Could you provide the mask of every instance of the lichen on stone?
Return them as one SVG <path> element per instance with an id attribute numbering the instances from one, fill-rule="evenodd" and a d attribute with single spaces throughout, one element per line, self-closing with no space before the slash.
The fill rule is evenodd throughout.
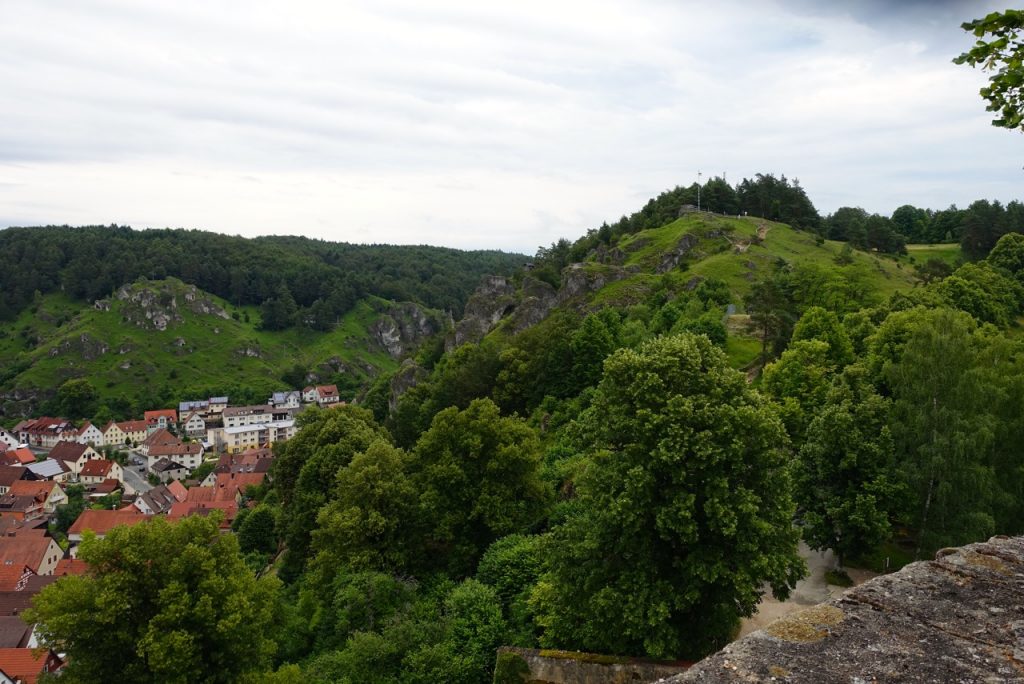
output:
<path id="1" fill-rule="evenodd" d="M 779 619 L 769 625 L 765 630 L 771 636 L 788 641 L 808 643 L 818 641 L 825 638 L 829 633 L 829 628 L 842 622 L 844 614 L 840 609 L 830 605 L 819 605 L 798 612 Z"/>

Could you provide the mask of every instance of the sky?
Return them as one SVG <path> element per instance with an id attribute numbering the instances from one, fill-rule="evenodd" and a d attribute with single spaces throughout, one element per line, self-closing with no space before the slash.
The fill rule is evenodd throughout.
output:
<path id="1" fill-rule="evenodd" d="M 979 199 L 1024 199 L 1024 135 L 993 127 L 978 92 L 987 75 L 950 61 L 973 43 L 959 24 L 1004 6 L 980 2 L 756 0 L 746 2 L 657 0 L 372 2 L 239 0 L 0 0 L 0 226 L 117 224 L 143 228 L 185 227 L 242 235 L 283 234 L 359 243 L 426 244 L 529 253 L 637 210 L 658 192 L 717 174 L 734 183 L 760 172 L 796 177 L 823 215 L 847 205 L 889 215 L 900 204 L 942 208 Z"/>

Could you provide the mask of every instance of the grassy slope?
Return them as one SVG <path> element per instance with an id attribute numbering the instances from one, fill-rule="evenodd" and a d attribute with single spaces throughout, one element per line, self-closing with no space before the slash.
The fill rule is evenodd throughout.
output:
<path id="1" fill-rule="evenodd" d="M 956 267 L 962 259 L 962 251 L 959 244 L 907 244 L 908 255 L 906 259 L 918 265 L 922 265 L 930 259 L 936 259 L 944 262 L 951 266 Z"/>
<path id="2" fill-rule="evenodd" d="M 112 300 L 111 311 L 84 309 L 59 294 L 43 296 L 35 313 L 27 309 L 14 323 L 5 325 L 0 332 L 0 367 L 8 368 L 18 360 L 31 363 L 30 367 L 5 383 L 3 389 L 55 388 L 68 377 L 87 376 L 103 396 L 137 396 L 143 387 L 171 387 L 175 396 L 188 395 L 190 389 L 245 387 L 271 389 L 284 387 L 279 376 L 297 363 L 309 369 L 333 357 L 356 369 L 355 377 L 364 376 L 367 364 L 381 371 L 393 370 L 398 364 L 386 354 L 368 345 L 367 328 L 379 315 L 367 301 L 360 302 L 331 333 L 292 330 L 277 332 L 257 331 L 256 324 L 259 318 L 254 309 L 236 308 L 215 297 L 204 295 L 228 312 L 238 312 L 240 321 L 186 311 L 182 322 L 170 324 L 165 331 L 141 328 L 121 321 L 124 302 Z M 86 361 L 78 347 L 52 356 L 52 351 L 66 342 L 79 346 L 83 334 L 110 347 L 108 352 Z M 43 341 L 37 346 L 27 345 L 22 330 Z M 245 348 L 259 348 L 259 357 L 246 356 Z M 123 346 L 132 348 L 126 355 L 118 352 Z M 174 343 L 180 338 L 186 342 L 182 349 Z M 176 282 L 174 288 L 182 292 L 185 287 Z M 251 322 L 245 323 L 244 314 L 248 314 Z"/>
<path id="3" fill-rule="evenodd" d="M 813 235 L 795 230 L 786 225 L 750 217 L 738 218 L 694 213 L 660 228 L 642 231 L 624 238 L 618 245 L 625 254 L 625 266 L 641 269 L 638 273 L 605 286 L 592 297 L 591 305 L 621 305 L 642 301 L 649 292 L 665 279 L 677 288 L 697 276 L 719 279 L 727 283 L 733 295 L 733 302 L 741 313 L 743 298 L 760 275 L 768 273 L 773 263 L 781 258 L 788 262 L 810 263 L 826 269 L 838 268 L 834 260 L 846 244 L 830 240 L 818 245 Z M 853 263 L 861 272 L 869 288 L 884 298 L 898 291 L 910 289 L 915 285 L 914 269 L 910 261 L 853 250 Z M 745 320 L 731 320 L 727 352 L 733 365 L 738 368 L 748 366 L 760 353 L 760 341 L 744 334 Z M 666 253 L 674 249 L 687 233 L 700 238 L 678 267 L 663 275 L 653 273 Z M 956 245 L 933 246 L 952 258 L 960 254 Z M 758 233 L 763 234 L 763 240 L 757 245 Z M 745 319 L 741 314 L 732 319 Z"/>

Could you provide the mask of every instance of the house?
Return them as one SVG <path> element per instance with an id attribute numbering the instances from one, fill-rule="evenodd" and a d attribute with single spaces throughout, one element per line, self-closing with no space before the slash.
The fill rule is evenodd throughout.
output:
<path id="1" fill-rule="evenodd" d="M 122 482 L 124 478 L 123 470 L 120 464 L 110 460 L 105 459 L 89 460 L 83 467 L 79 474 L 80 481 L 85 484 L 99 484 L 108 478 L 112 478 Z"/>
<path id="2" fill-rule="evenodd" d="M 53 513 L 58 505 L 66 504 L 69 500 L 59 483 L 48 480 L 20 480 L 12 483 L 6 495 L 19 496 L 31 496 L 42 504 L 43 512 L 47 514 Z"/>
<path id="3" fill-rule="evenodd" d="M 0 537 L 0 565 L 13 565 L 19 567 L 27 566 L 38 575 L 51 575 L 55 569 L 58 561 L 63 557 L 64 553 L 53 537 L 20 535 L 13 537 Z"/>
<path id="4" fill-rule="evenodd" d="M 271 421 L 273 417 L 273 408 L 269 405 L 260 405 L 236 407 L 228 407 L 222 412 L 224 428 L 229 428 L 238 427 Z"/>
<path id="5" fill-rule="evenodd" d="M 185 500 L 187 492 L 181 484 L 175 481 L 176 488 L 172 488 L 162 484 L 137 497 L 133 504 L 142 514 L 151 515 L 168 513 L 173 505 Z"/>
<path id="6" fill-rule="evenodd" d="M 298 410 L 302 405 L 302 393 L 299 391 L 287 391 L 283 392 L 274 392 L 267 403 L 276 410 Z"/>
<path id="7" fill-rule="evenodd" d="M 285 441 L 293 437 L 297 431 L 294 420 L 286 420 L 284 421 L 271 421 L 260 424 L 248 425 L 232 428 L 226 427 L 221 431 L 223 448 L 229 453 L 236 453 L 261 447 L 265 447 L 277 442 Z"/>
<path id="8" fill-rule="evenodd" d="M 176 446 L 184 444 L 179 438 L 164 429 L 158 429 L 152 433 L 139 445 L 138 449 L 143 455 L 148 455 L 150 449 L 154 446 L 164 446 L 171 445 Z"/>
<path id="9" fill-rule="evenodd" d="M 93 486 L 91 490 L 88 494 L 88 498 L 94 501 L 111 495 L 116 492 L 120 492 L 123 486 L 121 482 L 113 478 L 108 478 L 98 484 Z"/>
<path id="10" fill-rule="evenodd" d="M 62 463 L 66 466 L 71 473 L 78 475 L 86 462 L 90 460 L 94 460 L 104 458 L 93 447 L 82 443 L 62 442 L 53 448 L 49 454 L 49 458 Z"/>
<path id="11" fill-rule="evenodd" d="M 202 463 L 205 451 L 201 443 L 196 442 L 184 443 L 179 442 L 175 444 L 162 444 L 149 447 L 147 453 L 147 464 L 150 469 L 163 457 L 182 465 L 191 470 L 196 468 Z"/>
<path id="12" fill-rule="evenodd" d="M 150 516 L 143 515 L 134 506 L 126 510 L 98 510 L 88 509 L 83 511 L 69 529 L 67 538 L 73 543 L 81 542 L 84 532 L 91 531 L 101 538 L 105 536 L 112 528 L 122 525 L 134 525 L 148 520 Z"/>
<path id="13" fill-rule="evenodd" d="M 0 565 L 0 592 L 19 591 L 24 590 L 28 584 L 29 579 L 37 574 L 28 565 L 20 566 L 11 564 L 9 565 Z"/>
<path id="14" fill-rule="evenodd" d="M 12 466 L 4 465 L 0 467 L 0 495 L 7 493 L 12 483 L 26 478 L 29 473 L 28 469 L 22 466 Z"/>
<path id="15" fill-rule="evenodd" d="M 169 520 L 177 520 L 192 515 L 206 515 L 217 510 L 222 511 L 223 515 L 220 525 L 221 531 L 228 531 L 238 512 L 238 504 L 234 501 L 190 501 L 186 500 L 173 505 L 168 517 Z"/>
<path id="16" fill-rule="evenodd" d="M 218 397 L 209 397 L 208 411 L 211 413 L 221 413 L 228 407 L 229 401 L 229 397 L 225 396 Z"/>
<path id="17" fill-rule="evenodd" d="M 338 404 L 340 401 L 340 395 L 336 385 L 322 385 L 315 388 L 317 397 L 316 402 L 322 407 L 328 406 L 334 404 Z"/>
<path id="18" fill-rule="evenodd" d="M 59 482 L 67 482 L 72 476 L 70 469 L 62 462 L 49 458 L 40 461 L 28 464 L 26 467 L 32 474 L 35 479 L 46 480 L 51 480 Z"/>
<path id="19" fill-rule="evenodd" d="M 5 465 L 25 465 L 36 462 L 35 454 L 31 450 L 26 447 L 19 447 L 12 450 L 7 450 L 0 455 L 0 461 Z"/>
<path id="20" fill-rule="evenodd" d="M 20 440 L 16 435 L 4 429 L 0 428 L 0 450 L 9 449 L 14 449 L 20 445 Z"/>
<path id="21" fill-rule="evenodd" d="M 5 616 L 0 618 L 0 649 L 31 649 L 37 645 L 33 643 L 34 633 L 34 626 L 27 623 L 18 616 Z M 0 670 L 0 683 L 7 681 L 15 681 L 10 679 L 5 680 L 2 670 Z"/>
<path id="22" fill-rule="evenodd" d="M 137 445 L 143 442 L 147 437 L 149 433 L 146 420 L 136 420 L 134 421 L 125 421 L 117 423 L 117 426 L 123 435 L 123 440 L 117 444 L 126 444 Z M 105 442 L 108 446 L 113 443 L 105 438 Z"/>
<path id="23" fill-rule="evenodd" d="M 144 411 L 144 419 L 147 425 L 147 431 L 151 434 L 157 430 L 166 430 L 173 426 L 176 426 L 178 418 L 177 413 L 174 409 L 164 409 L 160 410 Z"/>
<path id="24" fill-rule="evenodd" d="M 80 444 L 87 444 L 95 446 L 104 446 L 104 433 L 90 422 L 87 420 L 79 430 L 76 441 Z"/>
<path id="25" fill-rule="evenodd" d="M 239 501 L 248 487 L 259 486 L 264 482 L 266 473 L 240 473 L 221 473 L 216 476 L 214 488 L 216 492 L 214 500 L 230 500 Z"/>
<path id="26" fill-rule="evenodd" d="M 36 447 L 51 448 L 60 441 L 65 440 L 76 441 L 78 432 L 72 424 L 63 418 L 42 417 L 36 420 L 19 423 L 19 432 L 18 437 L 20 442 Z"/>
<path id="27" fill-rule="evenodd" d="M 163 483 L 167 483 L 171 481 L 181 481 L 187 479 L 191 473 L 191 469 L 178 462 L 173 461 L 166 457 L 162 457 L 153 464 L 150 468 L 151 472 Z"/>
<path id="28" fill-rule="evenodd" d="M 36 684 L 44 674 L 57 673 L 64 667 L 64 661 L 51 649 L 40 650 L 33 648 L 0 648 L 0 670 L 10 681 L 26 684 Z"/>
<path id="29" fill-rule="evenodd" d="M 194 411 L 187 414 L 182 423 L 182 428 L 185 434 L 193 438 L 202 438 L 206 433 L 206 421 L 199 412 Z"/>
<path id="30" fill-rule="evenodd" d="M 102 429 L 104 445 L 122 445 L 126 443 L 127 437 L 120 427 L 118 423 L 111 421 Z"/>
<path id="31" fill-rule="evenodd" d="M 271 448 L 258 448 L 230 454 L 226 453 L 221 455 L 216 466 L 202 483 L 203 486 L 215 487 L 217 475 L 224 473 L 249 473 L 253 472 L 268 473 L 273 462 L 274 455 Z"/>
<path id="32" fill-rule="evenodd" d="M 31 496 L 19 495 L 15 495 L 8 493 L 0 496 L 0 519 L 11 519 L 21 521 L 33 520 L 40 518 L 44 515 L 43 508 L 43 503 Z"/>

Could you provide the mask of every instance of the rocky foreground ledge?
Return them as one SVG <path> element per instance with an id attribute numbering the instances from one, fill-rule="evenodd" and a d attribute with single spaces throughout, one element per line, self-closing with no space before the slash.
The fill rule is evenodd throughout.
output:
<path id="1" fill-rule="evenodd" d="M 733 643 L 683 673 L 659 681 L 665 684 L 720 682 L 862 683 L 887 682 L 1024 682 L 1024 537 L 995 537 L 986 542 L 938 552 L 935 560 L 912 563 L 899 572 L 875 578 L 829 601 L 785 617 Z"/>

